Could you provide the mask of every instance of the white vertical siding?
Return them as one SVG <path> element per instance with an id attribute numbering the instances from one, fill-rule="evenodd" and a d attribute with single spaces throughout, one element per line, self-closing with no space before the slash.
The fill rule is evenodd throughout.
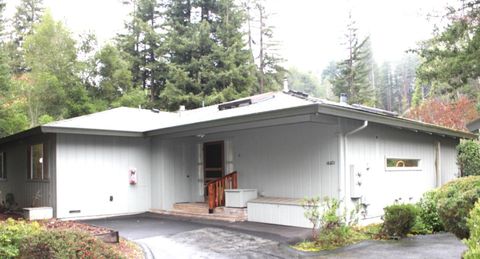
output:
<path id="1" fill-rule="evenodd" d="M 257 189 L 261 195 L 277 197 L 302 198 L 306 196 L 323 196 L 338 197 L 338 155 L 337 126 L 317 123 L 302 123 L 298 124 L 244 130 L 220 134 L 210 134 L 202 138 L 193 137 L 187 138 L 162 139 L 156 136 L 152 142 L 152 209 L 170 209 L 175 202 L 196 201 L 203 201 L 203 196 L 201 196 L 197 164 L 198 156 L 197 145 L 205 142 L 222 140 L 226 141 L 226 154 L 225 159 L 229 169 L 238 171 L 239 188 L 252 189 Z M 330 161 L 334 161 L 334 165 L 326 165 Z"/>
<path id="2" fill-rule="evenodd" d="M 441 145 L 441 180 L 442 184 L 452 180 L 460 176 L 460 172 L 457 163 L 457 154 L 456 147 L 459 143 L 458 139 L 444 138 L 440 139 Z"/>
<path id="3" fill-rule="evenodd" d="M 26 138 L 21 141 L 14 142 L 0 146 L 0 152 L 5 152 L 6 156 L 6 163 L 7 181 L 0 180 L 0 200 L 3 201 L 7 193 L 13 193 L 19 208 L 27 207 L 31 207 L 35 196 L 39 199 L 35 201 L 35 206 L 47 206 L 54 207 L 55 203 L 55 139 L 54 135 L 39 135 Z M 42 143 L 48 146 L 48 151 L 47 155 L 48 161 L 49 179 L 44 181 L 27 180 L 27 150 L 30 144 Z"/>
<path id="4" fill-rule="evenodd" d="M 57 141 L 57 217 L 61 218 L 105 215 L 142 212 L 149 210 L 151 205 L 150 139 L 138 138 L 81 135 L 63 134 L 58 134 Z M 138 183 L 134 185 L 129 185 L 129 171 L 132 167 L 136 169 Z M 78 209 L 81 213 L 69 213 Z M 110 196 L 113 196 L 113 201 L 110 201 Z"/>
<path id="5" fill-rule="evenodd" d="M 197 178 L 197 170 L 196 166 L 197 162 L 196 153 L 196 147 L 190 138 L 174 139 L 162 139 L 155 136 L 152 141 L 152 209 L 171 209 L 174 203 L 183 202 L 190 202 L 195 200 L 192 197 L 194 190 L 192 187 L 194 183 L 198 185 Z"/>
<path id="6" fill-rule="evenodd" d="M 356 172 L 360 172 L 362 176 L 362 187 L 363 199 L 368 205 L 368 216 L 373 217 L 383 214 L 383 208 L 398 199 L 404 202 L 413 202 L 418 200 L 424 192 L 436 187 L 435 154 L 436 140 L 441 142 L 441 161 L 442 179 L 452 179 L 455 169 L 452 163 L 455 159 L 455 155 L 452 151 L 452 140 L 431 135 L 407 130 L 402 130 L 386 126 L 371 124 L 366 129 L 348 137 L 347 156 L 347 168 L 353 164 Z M 386 170 L 386 158 L 420 159 L 420 165 L 419 170 Z M 349 179 L 347 171 L 347 185 Z"/>

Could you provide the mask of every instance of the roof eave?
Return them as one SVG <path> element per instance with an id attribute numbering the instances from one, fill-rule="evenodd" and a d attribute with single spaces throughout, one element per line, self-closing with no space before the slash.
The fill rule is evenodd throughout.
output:
<path id="1" fill-rule="evenodd" d="M 403 118 L 386 116 L 384 115 L 369 113 L 353 109 L 346 107 L 334 107 L 320 104 L 318 107 L 318 112 L 325 114 L 333 115 L 346 118 L 360 120 L 367 120 L 371 122 L 392 126 L 394 127 L 410 129 L 440 135 L 446 135 L 454 137 L 461 138 L 473 139 L 479 137 L 472 133 L 461 131 L 451 129 L 429 124 Z"/>
<path id="2" fill-rule="evenodd" d="M 92 135 L 111 136 L 134 137 L 142 137 L 144 136 L 143 132 L 129 131 L 113 130 L 97 129 L 79 128 L 65 127 L 45 126 L 41 126 L 41 131 L 44 133 L 49 133 L 72 134 Z"/>
<path id="3" fill-rule="evenodd" d="M 208 129 L 208 128 L 225 126 L 234 124 L 238 124 L 250 122 L 259 121 L 270 119 L 276 119 L 285 117 L 289 117 L 308 114 L 313 114 L 317 112 L 317 104 L 310 104 L 302 106 L 285 108 L 276 110 L 266 111 L 232 117 L 223 118 L 207 121 L 203 121 L 194 123 L 175 126 L 154 130 L 149 131 L 145 132 L 145 136 L 151 136 L 160 135 L 190 131 L 201 130 Z"/>

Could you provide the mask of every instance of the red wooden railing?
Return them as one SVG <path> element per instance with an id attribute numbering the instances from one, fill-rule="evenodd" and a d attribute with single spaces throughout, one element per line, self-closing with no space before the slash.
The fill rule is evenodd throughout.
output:
<path id="1" fill-rule="evenodd" d="M 225 194 L 224 189 L 237 189 L 238 187 L 237 176 L 237 172 L 235 171 L 219 179 L 212 181 L 207 184 L 208 193 L 208 197 L 209 213 L 213 213 L 213 210 L 217 207 L 225 205 Z"/>

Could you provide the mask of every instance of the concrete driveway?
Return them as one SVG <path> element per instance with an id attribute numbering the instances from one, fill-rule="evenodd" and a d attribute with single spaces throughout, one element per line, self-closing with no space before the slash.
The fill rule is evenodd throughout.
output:
<path id="1" fill-rule="evenodd" d="M 139 243 L 145 249 L 149 258 L 426 258 L 430 259 L 439 258 L 460 258 L 465 246 L 452 235 L 447 233 L 407 238 L 400 241 L 367 241 L 341 249 L 317 253 L 300 253 L 292 249 L 287 245 L 303 240 L 309 236 L 311 230 L 307 229 L 248 222 L 227 223 L 227 222 L 183 218 L 179 217 L 146 213 L 140 215 L 83 221 L 90 224 L 119 230 L 121 236 Z"/>

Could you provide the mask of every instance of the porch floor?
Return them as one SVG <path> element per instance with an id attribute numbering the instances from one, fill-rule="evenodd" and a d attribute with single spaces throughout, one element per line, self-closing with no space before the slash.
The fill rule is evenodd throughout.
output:
<path id="1" fill-rule="evenodd" d="M 196 202 L 194 203 L 178 203 L 174 204 L 173 209 L 168 211 L 164 210 L 152 210 L 152 212 L 170 215 L 199 218 L 206 219 L 219 220 L 231 222 L 247 221 L 247 208 L 236 208 L 218 207 L 214 209 L 214 213 L 209 214 L 208 203 Z"/>

